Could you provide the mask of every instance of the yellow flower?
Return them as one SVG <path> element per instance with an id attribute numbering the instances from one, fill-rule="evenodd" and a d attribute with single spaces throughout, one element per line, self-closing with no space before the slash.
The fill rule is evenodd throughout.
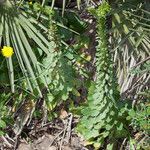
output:
<path id="1" fill-rule="evenodd" d="M 3 56 L 7 58 L 11 57 L 14 52 L 13 53 L 13 48 L 8 46 L 3 46 L 2 53 Z"/>
<path id="2" fill-rule="evenodd" d="M 32 1 L 31 2 L 30 0 L 29 5 L 32 5 Z"/>

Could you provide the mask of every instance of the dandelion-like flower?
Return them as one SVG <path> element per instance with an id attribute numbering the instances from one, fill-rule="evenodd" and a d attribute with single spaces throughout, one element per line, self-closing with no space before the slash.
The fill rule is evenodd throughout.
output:
<path id="1" fill-rule="evenodd" d="M 31 2 L 30 0 L 29 5 L 32 5 L 32 1 Z"/>
<path id="2" fill-rule="evenodd" d="M 8 46 L 3 46 L 2 53 L 3 56 L 7 58 L 11 57 L 12 56 L 14 52 L 13 53 L 13 48 Z"/>

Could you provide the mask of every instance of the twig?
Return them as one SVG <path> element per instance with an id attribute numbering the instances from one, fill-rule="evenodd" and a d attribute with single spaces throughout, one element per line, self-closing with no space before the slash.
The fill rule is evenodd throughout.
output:
<path id="1" fill-rule="evenodd" d="M 53 128 L 54 129 L 61 130 L 62 128 L 58 126 L 54 125 L 56 126 L 51 125 L 51 121 L 50 123 L 47 123 L 43 125 L 44 126 L 39 128 L 36 130 L 40 130 L 39 131 L 48 126 L 48 128 Z"/>
<path id="2" fill-rule="evenodd" d="M 63 139 L 64 140 L 67 128 L 67 124 L 66 122 L 66 126 L 64 130 L 62 138 L 60 143 L 60 147 L 59 150 L 62 150 Z"/>
<path id="3" fill-rule="evenodd" d="M 120 150 L 123 150 L 124 146 L 125 148 L 125 143 L 127 139 L 128 138 L 125 138 L 122 143 L 121 146 Z"/>
<path id="4" fill-rule="evenodd" d="M 7 139 L 3 136 L 1 136 L 2 139 L 8 147 L 11 147 L 9 148 L 13 147 L 13 145 L 9 143 Z"/>
<path id="5" fill-rule="evenodd" d="M 16 135 L 15 139 L 14 150 L 16 150 L 18 145 L 18 139 L 19 135 Z"/>
<path id="6" fill-rule="evenodd" d="M 150 60 L 150 56 L 148 57 L 135 65 L 130 69 L 132 69 L 136 67 L 149 60 Z"/>
<path id="7" fill-rule="evenodd" d="M 56 139 L 63 133 L 65 129 L 62 130 L 62 131 L 55 136 L 53 140 L 50 144 L 49 146 L 51 146 L 55 140 Z"/>
<path id="8" fill-rule="evenodd" d="M 60 145 L 60 146 L 59 150 L 62 150 L 62 147 L 63 141 L 65 137 L 66 134 L 66 140 L 67 138 L 66 142 L 69 143 L 69 141 L 71 133 L 71 127 L 73 116 L 71 113 L 67 115 L 70 117 L 66 120 L 70 120 L 66 122 L 66 124 L 62 138 Z"/>
<path id="9" fill-rule="evenodd" d="M 47 121 L 47 109 L 45 100 L 44 99 L 42 109 L 43 113 L 42 126 L 42 128 Z"/>
<path id="10" fill-rule="evenodd" d="M 10 138 L 8 134 L 6 134 L 6 138 L 10 140 L 11 142 L 15 143 L 15 141 L 11 138 Z"/>
<path id="11" fill-rule="evenodd" d="M 73 117 L 72 113 L 68 114 L 70 115 L 68 124 L 68 128 L 66 137 L 67 141 L 65 142 L 69 143 L 70 138 L 71 134 L 71 126 L 73 118 Z"/>

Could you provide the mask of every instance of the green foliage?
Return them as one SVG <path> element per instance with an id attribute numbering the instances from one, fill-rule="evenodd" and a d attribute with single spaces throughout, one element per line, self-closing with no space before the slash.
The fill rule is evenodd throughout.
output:
<path id="1" fill-rule="evenodd" d="M 46 36 L 36 31 L 41 27 L 33 22 L 37 20 L 35 18 L 31 16 L 32 20 L 32 21 L 28 19 L 28 14 L 24 11 L 20 9 L 19 8 L 14 2 L 7 1 L 4 5 L 0 5 L 0 21 L 1 19 L 0 26 L 0 45 L 1 47 L 5 46 L 9 46 L 13 47 L 14 53 L 14 54 L 11 58 L 7 59 L 6 58 L 7 66 L 3 66 L 8 68 L 9 72 L 9 79 L 13 94 L 15 90 L 15 86 L 21 86 L 20 83 L 25 82 L 27 83 L 26 89 L 33 93 L 38 97 L 42 97 L 41 89 L 40 89 L 41 84 L 43 84 L 46 88 L 47 86 L 44 75 L 38 75 L 42 73 L 41 66 L 38 64 L 40 63 L 35 53 L 39 53 L 44 55 L 48 55 L 49 53 L 49 44 L 48 40 L 43 36 Z M 18 9 L 15 8 L 18 7 Z M 17 81 L 19 82 L 14 82 Z"/>
<path id="2" fill-rule="evenodd" d="M 82 133 L 87 140 L 91 141 L 95 146 L 99 145 L 99 147 L 103 146 L 105 138 L 110 138 L 108 139 L 112 142 L 109 146 L 108 144 L 108 149 L 112 149 L 114 146 L 115 142 L 113 141 L 116 136 L 116 138 L 122 136 L 121 134 L 126 135 L 126 130 L 125 132 L 123 123 L 118 120 L 118 113 L 119 107 L 118 109 L 117 101 L 119 101 L 119 92 L 117 91 L 117 87 L 116 80 L 114 76 L 113 67 L 113 65 L 108 47 L 108 39 L 106 21 L 106 16 L 110 10 L 110 7 L 107 2 L 103 2 L 95 12 L 97 15 L 96 14 L 97 20 L 97 29 L 98 43 L 99 43 L 96 50 L 96 79 L 94 87 L 91 91 L 89 91 L 88 103 L 87 104 L 81 112 L 83 116 L 78 126 L 77 130 Z"/>
<path id="3" fill-rule="evenodd" d="M 103 1 L 102 5 L 99 7 L 98 8 L 96 11 L 97 17 L 101 18 L 105 18 L 107 13 L 111 10 L 111 8 L 109 4 L 107 2 Z"/>
<path id="4" fill-rule="evenodd" d="M 60 39 L 60 30 L 58 30 L 57 24 L 55 21 L 56 13 L 50 6 L 42 7 L 40 4 L 36 3 L 32 6 L 29 6 L 25 1 L 22 6 L 18 6 L 20 4 L 11 2 L 8 8 L 7 2 L 3 4 L 5 5 L 0 5 L 0 44 L 1 47 L 5 46 L 9 46 L 13 47 L 14 54 L 11 58 L 7 59 L 0 56 L 1 63 L 0 70 L 3 73 L 0 77 L 1 82 L 0 86 L 7 86 L 11 85 L 13 94 L 15 91 L 13 90 L 17 89 L 15 94 L 19 94 L 18 90 L 24 91 L 23 95 L 20 99 L 16 99 L 14 103 L 15 111 L 18 111 L 19 108 L 26 108 L 19 112 L 21 113 L 16 113 L 17 118 L 14 124 L 14 131 L 16 135 L 20 134 L 25 124 L 29 123 L 31 118 L 37 102 L 37 98 L 44 98 L 43 109 L 43 113 L 47 113 L 47 111 L 51 111 L 64 100 L 68 99 L 69 95 L 72 91 L 76 91 L 77 84 L 76 80 L 76 74 L 75 69 L 73 69 L 72 63 L 65 54 L 68 50 L 68 46 L 66 49 L 66 43 Z M 4 128 L 4 123 L 2 118 L 1 123 L 1 128 Z M 11 59 L 11 64 L 5 65 L 5 61 L 10 61 Z M 62 29 L 66 27 L 58 23 Z M 37 17 L 41 17 L 38 23 Z M 12 73 L 8 75 L 8 69 Z M 71 29 L 68 31 L 73 32 Z M 10 13 L 11 10 L 14 13 Z M 9 18 L 5 18 L 6 15 Z M 68 30 L 67 26 L 65 30 Z M 15 12 L 17 6 L 18 8 Z M 64 42 L 65 46 L 62 44 Z M 29 96 L 24 96 L 27 94 Z"/>
<path id="5" fill-rule="evenodd" d="M 25 124 L 29 124 L 33 114 L 35 118 L 44 118 L 42 113 L 49 112 L 49 120 L 56 116 L 56 112 L 53 112 L 54 108 L 67 99 L 77 100 L 81 95 L 79 89 L 84 88 L 89 89 L 87 105 L 82 103 L 80 108 L 76 110 L 79 115 L 82 114 L 81 121 L 78 126 L 78 131 L 84 135 L 89 144 L 93 144 L 96 150 L 100 147 L 104 149 L 114 149 L 117 140 L 129 136 L 128 130 L 133 129 L 138 133 L 140 129 L 146 135 L 149 131 L 149 103 L 142 103 L 133 109 L 131 102 L 118 93 L 119 88 L 129 97 L 128 91 L 131 96 L 137 99 L 136 96 L 149 99 L 150 94 L 146 86 L 149 80 L 148 74 L 150 69 L 149 58 L 149 47 L 150 43 L 149 36 L 149 16 L 148 5 L 144 0 L 140 1 L 134 0 L 118 0 L 112 3 L 112 7 L 105 1 L 96 9 L 91 7 L 89 10 L 97 20 L 97 39 L 98 45 L 96 48 L 96 55 L 92 59 L 88 48 L 91 43 L 90 37 L 85 34 L 87 27 L 87 23 L 80 18 L 78 12 L 71 10 L 65 10 L 66 4 L 72 2 L 63 0 L 61 4 L 63 8 L 62 13 L 57 9 L 53 9 L 53 2 L 51 7 L 44 2 L 36 2 L 30 6 L 27 1 L 15 1 L 8 0 L 0 3 L 0 47 L 7 46 L 13 47 L 14 51 L 14 55 L 8 59 L 0 55 L 0 87 L 10 87 L 14 95 L 9 107 L 9 95 L 3 94 L 0 95 L 0 135 L 4 135 L 6 126 L 13 122 L 14 126 L 13 128 L 16 134 L 20 134 Z M 87 62 L 91 65 L 96 56 L 96 79 L 89 88 L 88 82 L 91 78 L 90 74 L 87 70 Z M 133 148 L 138 142 L 134 138 L 130 137 L 128 142 Z M 37 98 L 43 105 L 43 112 L 38 107 Z M 119 78 L 120 87 L 117 84 L 117 80 L 114 75 L 116 71 Z M 13 116 L 10 116 L 11 112 L 16 118 L 15 123 L 12 120 Z M 81 0 L 77 0 L 78 9 L 80 6 Z M 94 2 L 87 1 L 87 4 L 93 4 Z M 111 38 L 110 43 L 108 42 L 110 32 Z M 87 98 L 85 93 L 83 93 L 84 100 Z M 112 22 L 112 27 L 108 29 L 107 24 L 111 26 Z M 114 54 L 112 59 L 111 51 Z M 120 101 L 122 97 L 125 101 Z M 114 72 L 114 64 L 116 68 Z M 132 87 L 132 82 L 135 85 Z M 92 53 L 95 55 L 94 50 Z M 134 91 L 135 88 L 138 92 Z M 137 146 L 136 148 L 142 148 Z"/>
<path id="6" fill-rule="evenodd" d="M 87 26 L 87 24 L 79 18 L 79 17 L 76 13 L 72 12 L 66 12 L 64 15 L 64 16 L 67 21 L 68 22 L 66 22 L 68 27 L 81 34 L 84 33 Z"/>
<path id="7" fill-rule="evenodd" d="M 131 126 L 133 126 L 133 128 L 139 131 L 143 131 L 142 130 L 146 132 L 150 132 L 150 118 L 149 120 L 150 112 L 150 105 L 147 101 L 147 103 L 143 104 L 145 103 L 140 103 L 140 105 L 138 105 L 137 104 L 136 109 L 133 109 L 129 110 L 129 114 L 128 112 L 129 116 L 126 118 L 129 120 L 131 120 Z"/>
<path id="8" fill-rule="evenodd" d="M 42 97 L 47 97 L 47 104 L 52 108 L 62 100 L 66 100 L 69 94 L 75 86 L 75 77 L 76 73 L 72 68 L 72 62 L 65 56 L 67 51 L 66 47 L 62 44 L 62 40 L 58 38 L 60 37 L 56 24 L 57 24 L 54 20 L 54 15 L 56 18 L 56 13 L 48 6 L 42 7 L 39 3 L 35 3 L 32 8 L 32 6 L 30 6 L 25 2 L 21 9 L 18 9 L 18 11 L 14 11 L 18 4 L 10 3 L 10 9 L 4 2 L 4 6 L 0 4 L 2 14 L 1 12 L 0 16 L 1 20 L 0 25 L 0 43 L 2 48 L 4 44 L 5 45 L 9 45 L 13 47 L 15 54 L 10 59 L 12 60 L 11 65 L 12 72 L 10 78 L 7 75 L 7 67 L 10 68 L 10 65 L 6 66 L 4 63 L 9 60 L 2 57 L 0 57 L 3 63 L 2 62 L 0 69 L 3 73 L 0 77 L 0 80 L 4 80 L 3 81 L 4 85 L 9 85 L 9 78 L 14 93 L 14 87 L 19 87 L 23 90 L 33 94 L 35 98 Z M 37 22 L 36 17 L 41 16 L 41 22 Z M 4 15 L 7 15 L 9 19 L 5 19 Z M 9 13 L 10 10 L 15 13 Z M 61 28 L 65 27 L 62 24 Z M 38 32 L 39 29 L 42 32 Z M 41 91 L 44 89 L 45 92 Z"/>
<path id="9" fill-rule="evenodd" d="M 143 65 L 142 65 L 135 67 L 132 69 L 131 70 L 131 74 L 138 74 L 139 75 L 144 73 L 148 73 L 150 70 L 150 61 L 145 62 Z"/>
<path id="10" fill-rule="evenodd" d="M 10 94 L 8 94 L 2 93 L 4 94 L 0 94 L 0 136 L 4 134 L 5 134 L 4 130 L 6 127 L 6 125 L 10 120 L 9 108 L 6 106 L 7 102 L 10 97 Z"/>
<path id="11" fill-rule="evenodd" d="M 149 100 L 144 101 L 146 102 L 141 102 L 137 104 L 136 104 L 134 108 L 130 106 L 129 107 L 129 103 L 126 99 L 126 103 L 125 106 L 122 107 L 121 111 L 124 115 L 125 120 L 126 124 L 128 121 L 128 125 L 130 129 L 131 128 L 130 134 L 128 141 L 131 150 L 132 149 L 133 149 L 135 146 L 137 150 L 146 149 L 148 149 L 150 145 L 149 141 L 150 127 L 150 121 L 149 117 L 150 113 L 150 109 Z M 133 138 L 132 134 L 133 132 L 136 133 Z M 146 90 L 145 93 L 147 93 Z"/>
<path id="12" fill-rule="evenodd" d="M 134 149 L 136 147 L 137 150 L 149 150 L 150 144 L 149 140 L 149 136 L 148 135 L 144 137 L 140 142 L 135 139 L 131 138 L 130 137 L 129 144 L 130 149 Z M 138 133 L 141 135 L 142 135 L 142 132 Z"/>
<path id="13" fill-rule="evenodd" d="M 72 64 L 66 56 L 65 54 L 67 50 L 62 44 L 59 35 L 57 27 L 52 21 L 54 16 L 54 12 L 50 14 L 49 15 L 49 33 L 48 37 L 50 41 L 50 43 L 49 48 L 51 49 L 51 53 L 46 57 L 43 60 L 42 64 L 45 69 L 46 67 L 46 72 L 44 73 L 48 78 L 47 82 L 49 86 L 50 93 L 48 94 L 47 95 L 46 102 L 49 110 L 52 110 L 55 106 L 61 102 L 61 100 L 65 100 L 68 99 L 69 94 L 75 87 L 75 81 L 76 79 L 75 74 L 76 76 L 75 70 L 73 70 Z"/>

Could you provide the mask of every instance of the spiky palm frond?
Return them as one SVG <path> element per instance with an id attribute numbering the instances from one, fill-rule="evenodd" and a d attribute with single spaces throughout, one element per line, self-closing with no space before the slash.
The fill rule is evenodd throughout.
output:
<path id="1" fill-rule="evenodd" d="M 0 6 L 0 42 L 1 47 L 5 46 L 9 46 L 13 47 L 14 51 L 14 56 L 11 56 L 13 57 L 5 60 L 10 61 L 10 59 L 13 59 L 13 62 L 9 63 L 8 64 L 8 68 L 12 69 L 11 70 L 12 75 L 13 74 L 14 70 L 17 68 L 19 72 L 22 72 L 22 74 L 25 78 L 19 80 L 13 76 L 10 76 L 11 86 L 13 86 L 19 82 L 26 80 L 26 82 L 28 85 L 28 91 L 38 93 L 39 96 L 42 97 L 42 94 L 40 88 L 40 84 L 44 84 L 45 87 L 49 87 L 48 86 L 46 82 L 46 77 L 40 73 L 44 72 L 41 68 L 39 59 L 38 58 L 43 55 L 48 55 L 50 52 L 50 46 L 49 42 L 46 37 L 45 39 L 46 34 L 39 33 L 37 29 L 40 28 L 40 25 L 34 23 L 30 21 L 30 17 L 25 11 L 18 8 L 16 4 L 15 4 L 11 1 L 7 1 L 1 5 Z M 39 80 L 43 82 L 44 83 L 40 83 Z M 14 62 L 16 62 L 17 60 L 18 64 Z M 13 64 L 18 66 L 13 66 Z"/>
<path id="2" fill-rule="evenodd" d="M 12 92 L 15 92 L 13 87 L 18 87 L 25 91 L 31 95 L 32 99 L 28 99 L 22 104 L 23 111 L 19 111 L 14 127 L 14 131 L 16 135 L 20 134 L 25 124 L 31 120 L 34 109 L 35 111 L 36 104 L 35 100 L 32 96 L 36 97 L 36 99 L 44 96 L 43 108 L 43 112 L 44 116 L 43 119 L 45 122 L 47 115 L 47 110 L 51 111 L 55 106 L 63 100 L 67 99 L 74 86 L 73 84 L 74 80 L 74 73 L 71 64 L 68 60 L 63 52 L 66 50 L 62 43 L 66 44 L 60 39 L 56 39 L 59 37 L 56 25 L 66 29 L 77 34 L 78 33 L 58 23 L 53 20 L 53 12 L 51 7 L 46 8 L 42 6 L 37 5 L 37 11 L 29 7 L 26 2 L 21 6 L 19 6 L 15 3 L 9 0 L 0 5 L 0 43 L 1 47 L 6 46 L 12 47 L 14 51 L 14 55 L 8 58 L 0 57 L 3 60 L 0 69 L 4 72 L 6 76 L 8 75 L 6 72 L 8 67 L 9 72 L 9 76 L 10 84 L 6 81 L 7 77 L 3 82 L 4 85 L 11 85 Z M 4 65 L 5 61 L 9 62 L 7 66 Z M 32 104 L 32 100 L 34 105 L 29 105 Z"/>

